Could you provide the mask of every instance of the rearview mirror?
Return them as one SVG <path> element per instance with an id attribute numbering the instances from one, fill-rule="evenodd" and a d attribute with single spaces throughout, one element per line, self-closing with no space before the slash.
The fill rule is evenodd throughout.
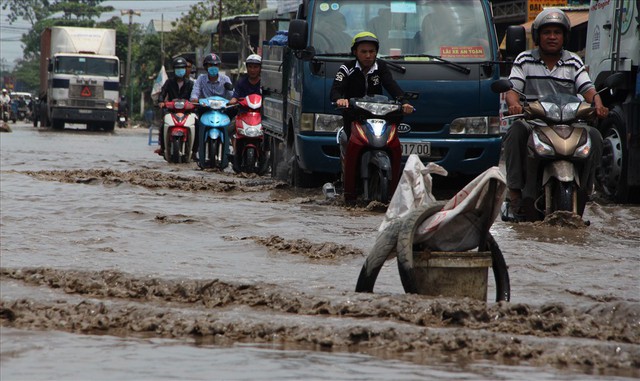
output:
<path id="1" fill-rule="evenodd" d="M 491 85 L 491 90 L 495 93 L 503 93 L 508 91 L 512 89 L 512 85 L 510 81 L 507 79 L 501 79 L 494 81 Z"/>

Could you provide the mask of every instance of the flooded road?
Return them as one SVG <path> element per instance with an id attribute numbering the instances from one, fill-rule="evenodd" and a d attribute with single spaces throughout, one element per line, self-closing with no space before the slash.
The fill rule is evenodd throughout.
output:
<path id="1" fill-rule="evenodd" d="M 11 133 L 0 133 L 0 299 L 0 380 L 48 379 L 225 380 L 373 379 L 386 380 L 608 380 L 640 378 L 640 207 L 595 201 L 586 206 L 587 228 L 537 223 L 512 224 L 496 221 L 491 230 L 504 254 L 511 278 L 511 303 L 493 303 L 495 289 L 490 271 L 488 303 L 404 294 L 395 259 L 388 261 L 380 272 L 373 295 L 353 292 L 363 262 L 372 246 L 385 209 L 349 208 L 336 201 L 326 201 L 320 189 L 296 190 L 270 178 L 200 170 L 193 164 L 169 165 L 148 146 L 147 129 L 119 129 L 112 133 L 87 132 L 83 129 L 56 131 L 17 124 Z"/>

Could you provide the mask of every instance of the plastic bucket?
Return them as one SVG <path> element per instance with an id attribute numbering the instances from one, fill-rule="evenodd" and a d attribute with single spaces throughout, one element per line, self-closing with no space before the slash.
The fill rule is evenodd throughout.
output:
<path id="1" fill-rule="evenodd" d="M 451 297 L 457 298 L 462 297 L 467 297 L 483 301 L 487 300 L 487 287 L 488 269 L 492 263 L 491 252 L 434 252 L 423 251 L 414 253 L 414 269 L 418 293 L 423 295 Z"/>

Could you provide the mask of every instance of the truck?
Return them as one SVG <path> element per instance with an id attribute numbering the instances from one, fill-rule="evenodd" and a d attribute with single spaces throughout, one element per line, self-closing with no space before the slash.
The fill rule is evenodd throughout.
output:
<path id="1" fill-rule="evenodd" d="M 585 60 L 591 78 L 597 89 L 601 89 L 606 78 L 615 73 L 624 73 L 626 79 L 622 85 L 614 90 L 601 93 L 603 104 L 610 109 L 608 117 L 600 122 L 598 127 L 604 139 L 603 154 L 597 178 L 598 185 L 607 196 L 619 203 L 640 203 L 640 77 L 639 73 L 640 53 L 640 0 L 592 0 L 590 5 Z"/>
<path id="2" fill-rule="evenodd" d="M 474 176 L 499 163 L 501 148 L 499 109 L 499 96 L 491 91 L 490 84 L 500 77 L 498 45 L 489 1 L 447 0 L 342 0 L 333 1 L 303 0 L 298 5 L 294 18 L 290 21 L 287 44 L 263 43 L 262 50 L 263 125 L 269 142 L 273 176 L 282 178 L 299 187 L 312 187 L 340 173 L 340 153 L 335 133 L 343 124 L 341 113 L 329 99 L 330 89 L 338 69 L 346 60 L 353 59 L 350 50 L 353 36 L 362 31 L 374 32 L 380 42 L 378 57 L 390 65 L 394 78 L 405 92 L 419 93 L 418 99 L 411 102 L 416 109 L 415 113 L 404 118 L 404 133 L 400 136 L 404 162 L 409 154 L 417 154 L 423 162 L 435 162 L 444 167 L 451 175 Z"/>
<path id="3" fill-rule="evenodd" d="M 116 31 L 113 29 L 56 26 L 46 28 L 41 35 L 39 111 L 33 122 L 36 127 L 39 120 L 42 126 L 49 126 L 57 130 L 63 129 L 66 123 L 75 123 L 86 124 L 88 129 L 100 129 L 111 132 L 114 128 L 118 111 L 120 72 L 120 62 L 115 54 L 116 44 Z"/>

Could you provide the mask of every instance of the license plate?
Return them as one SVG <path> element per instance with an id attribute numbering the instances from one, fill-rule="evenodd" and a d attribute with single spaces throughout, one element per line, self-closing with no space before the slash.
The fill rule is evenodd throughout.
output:
<path id="1" fill-rule="evenodd" d="M 122 123 L 123 121 L 124 123 L 125 119 L 124 117 L 120 117 L 119 119 Z"/>
<path id="2" fill-rule="evenodd" d="M 431 147 L 430 142 L 410 143 L 401 142 L 402 152 L 402 156 L 408 156 L 412 154 L 416 154 L 420 157 L 427 157 L 431 156 Z"/>
<path id="3" fill-rule="evenodd" d="M 83 114 L 91 114 L 92 112 L 92 110 L 81 109 L 77 111 L 80 113 Z"/>

